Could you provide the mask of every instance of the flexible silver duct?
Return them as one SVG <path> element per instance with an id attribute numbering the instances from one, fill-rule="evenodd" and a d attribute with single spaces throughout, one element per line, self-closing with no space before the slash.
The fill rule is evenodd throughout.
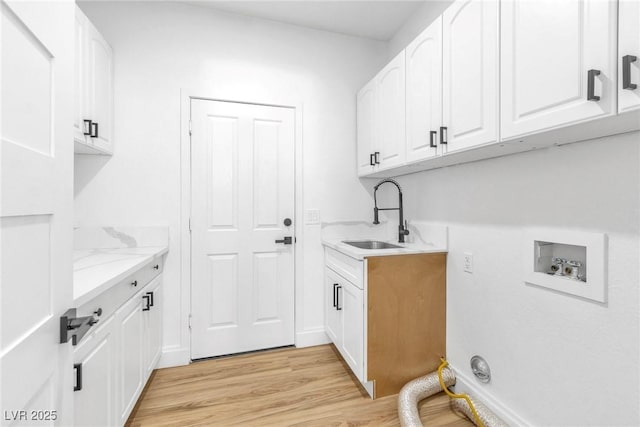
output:
<path id="1" fill-rule="evenodd" d="M 402 427 L 423 427 L 418 410 L 418 402 L 428 397 L 443 391 L 440 385 L 437 371 L 416 379 L 408 383 L 401 389 L 398 399 L 398 413 L 400 421 Z M 486 427 L 507 427 L 509 426 L 484 405 L 471 397 L 471 399 L 480 418 Z M 463 412 L 475 425 L 475 420 L 468 404 L 464 399 L 453 399 L 453 406 Z M 448 388 L 456 383 L 455 373 L 449 367 L 445 367 L 442 371 L 443 381 Z"/>

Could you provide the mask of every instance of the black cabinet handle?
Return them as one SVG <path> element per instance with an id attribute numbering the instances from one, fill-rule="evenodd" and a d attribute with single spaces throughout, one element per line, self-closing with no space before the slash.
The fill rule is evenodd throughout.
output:
<path id="1" fill-rule="evenodd" d="M 159 265 L 157 264 L 153 266 L 153 269 L 158 270 L 159 269 Z"/>
<path id="2" fill-rule="evenodd" d="M 336 308 L 337 306 L 337 297 L 336 288 L 338 285 L 338 283 L 334 283 L 333 286 L 333 307 Z"/>
<path id="3" fill-rule="evenodd" d="M 137 287 L 138 282 L 136 281 L 138 280 L 133 280 L 135 281 L 131 282 L 131 285 L 135 287 Z"/>
<path id="4" fill-rule="evenodd" d="M 623 79 L 623 84 L 622 88 L 625 89 L 633 90 L 637 88 L 637 84 L 631 83 L 631 63 L 636 61 L 637 57 L 633 55 L 626 55 L 622 57 L 623 63 L 623 67 L 622 71 Z"/>
<path id="5" fill-rule="evenodd" d="M 98 123 L 96 122 L 91 122 L 91 132 L 90 136 L 93 138 L 97 138 L 98 136 Z"/>
<path id="6" fill-rule="evenodd" d="M 440 126 L 440 144 L 444 144 L 444 145 L 448 144 L 447 137 L 447 127 Z"/>
<path id="7" fill-rule="evenodd" d="M 433 148 L 437 148 L 436 140 L 437 132 L 438 131 L 430 131 L 430 147 Z"/>
<path id="8" fill-rule="evenodd" d="M 600 75 L 600 70 L 593 69 L 589 69 L 591 70 L 588 70 L 588 75 L 587 100 L 590 101 L 599 101 L 601 97 L 594 94 L 595 88 L 595 77 L 599 75 Z"/>
<path id="9" fill-rule="evenodd" d="M 370 166 L 375 166 L 374 158 L 374 154 L 372 152 L 370 155 Z"/>
<path id="10" fill-rule="evenodd" d="M 86 120 L 86 119 L 82 121 L 84 126 L 83 130 L 83 134 L 86 136 L 91 136 L 92 122 L 91 120 Z"/>
<path id="11" fill-rule="evenodd" d="M 375 164 L 380 164 L 379 158 L 380 152 L 377 151 L 375 152 L 374 153 Z"/>
<path id="12" fill-rule="evenodd" d="M 144 303 L 147 305 L 142 308 L 142 311 L 149 311 L 150 309 L 150 299 L 149 295 L 145 294 L 144 296 L 143 294 Z"/>
<path id="13" fill-rule="evenodd" d="M 339 285 L 336 288 L 336 310 L 342 310 L 342 307 L 340 306 L 339 295 L 339 290 L 343 287 Z"/>
<path id="14" fill-rule="evenodd" d="M 75 383 L 73 391 L 78 391 L 82 390 L 82 363 L 77 363 L 73 365 L 76 374 Z"/>
<path id="15" fill-rule="evenodd" d="M 149 306 L 152 307 L 154 306 L 154 291 L 150 291 L 152 292 L 148 292 L 145 294 L 149 295 L 150 303 L 149 301 Z"/>

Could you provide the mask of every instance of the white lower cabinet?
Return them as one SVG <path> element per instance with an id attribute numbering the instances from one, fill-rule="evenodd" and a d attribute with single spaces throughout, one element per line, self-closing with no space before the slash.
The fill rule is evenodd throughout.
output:
<path id="1" fill-rule="evenodd" d="M 74 368 L 76 376 L 74 387 L 74 414 L 75 426 L 108 426 L 115 425 L 115 399 L 116 379 L 114 366 L 116 345 L 114 332 L 115 322 L 113 316 L 100 326 L 93 336 L 83 341 L 75 351 L 74 358 Z"/>
<path id="2" fill-rule="evenodd" d="M 162 328 L 161 305 L 162 300 L 161 293 L 162 275 L 160 274 L 140 289 L 138 278 L 148 274 L 148 271 L 128 279 L 106 292 L 95 301 L 87 303 L 84 311 L 89 313 L 98 307 L 105 311 L 99 319 L 96 331 L 85 336 L 74 351 L 74 368 L 76 375 L 74 394 L 75 426 L 121 426 L 125 424 L 133 409 L 151 373 L 158 363 L 161 353 Z M 158 271 L 157 263 L 153 263 L 145 270 Z M 123 300 L 127 290 L 130 294 Z"/>
<path id="3" fill-rule="evenodd" d="M 364 317 L 363 291 L 330 268 L 325 268 L 326 294 L 328 299 L 326 306 L 326 332 L 353 372 L 360 381 L 364 382 Z"/>
<path id="4" fill-rule="evenodd" d="M 136 400 L 143 387 L 142 364 L 142 321 L 142 300 L 141 295 L 137 295 L 120 309 L 116 315 L 117 326 L 121 344 L 119 350 L 119 366 L 118 373 L 120 388 L 119 425 L 123 425 L 126 421 L 131 411 L 135 405 Z"/>

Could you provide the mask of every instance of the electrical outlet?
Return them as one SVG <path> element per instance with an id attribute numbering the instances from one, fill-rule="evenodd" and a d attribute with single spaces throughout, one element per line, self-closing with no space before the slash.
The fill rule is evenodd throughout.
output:
<path id="1" fill-rule="evenodd" d="M 469 273 L 473 273 L 473 257 L 472 253 L 466 252 L 465 251 L 463 261 L 464 267 L 464 271 Z"/>

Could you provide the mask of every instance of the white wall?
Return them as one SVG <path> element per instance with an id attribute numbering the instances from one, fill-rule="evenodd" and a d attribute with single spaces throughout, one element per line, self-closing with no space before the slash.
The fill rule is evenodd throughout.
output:
<path id="1" fill-rule="evenodd" d="M 182 4 L 153 2 L 92 2 L 80 4 L 84 11 L 112 45 L 115 57 L 115 152 L 112 158 L 76 156 L 76 225 L 169 225 L 171 242 L 165 273 L 164 346 L 180 355 L 170 360 L 183 360 L 188 347 L 187 322 L 188 304 L 180 290 L 186 287 L 180 281 L 180 88 L 202 88 L 207 93 L 242 99 L 273 100 L 292 99 L 303 103 L 303 171 L 304 208 L 320 208 L 322 220 L 366 218 L 370 217 L 370 196 L 355 176 L 355 92 L 384 64 L 387 45 L 383 43 L 217 12 L 207 8 Z M 307 342 L 323 337 L 322 256 L 319 225 L 304 226 L 298 249 L 304 260 L 304 280 L 296 290 L 298 302 L 296 324 L 298 338 Z"/>
<path id="2" fill-rule="evenodd" d="M 638 132 L 419 173 L 397 178 L 403 187 L 407 218 L 444 224 L 449 227 L 449 247 L 447 287 L 447 357 L 458 372 L 482 393 L 481 397 L 499 403 L 531 425 L 560 426 L 636 426 L 640 424 L 640 273 L 640 149 L 638 143 Z M 554 227 L 608 234 L 608 303 L 602 304 L 523 284 L 523 231 L 527 226 Z M 470 358 L 476 354 L 483 356 L 491 366 L 492 380 L 487 386 L 475 381 L 469 367 Z M 473 274 L 463 272 L 463 252 L 473 253 Z"/>
<path id="3" fill-rule="evenodd" d="M 396 33 L 389 42 L 388 53 L 388 60 L 392 59 L 422 32 L 452 4 L 454 0 L 426 0 L 422 6 L 416 10 L 402 27 Z"/>

